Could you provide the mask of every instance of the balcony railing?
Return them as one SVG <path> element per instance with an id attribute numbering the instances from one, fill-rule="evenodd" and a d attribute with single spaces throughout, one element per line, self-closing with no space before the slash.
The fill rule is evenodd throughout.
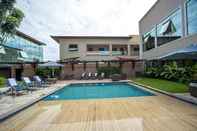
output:
<path id="1" fill-rule="evenodd" d="M 127 51 L 112 51 L 112 56 L 127 56 L 128 55 Z"/>
<path id="2" fill-rule="evenodd" d="M 139 51 L 132 51 L 131 54 L 131 56 L 139 56 Z"/>
<path id="3" fill-rule="evenodd" d="M 108 51 L 88 51 L 87 50 L 86 55 L 91 56 L 109 56 L 110 54 L 110 52 Z"/>
<path id="4" fill-rule="evenodd" d="M 65 54 L 67 55 L 64 55 L 64 59 L 67 59 L 80 57 L 80 53 L 77 51 L 73 52 L 69 52 Z"/>

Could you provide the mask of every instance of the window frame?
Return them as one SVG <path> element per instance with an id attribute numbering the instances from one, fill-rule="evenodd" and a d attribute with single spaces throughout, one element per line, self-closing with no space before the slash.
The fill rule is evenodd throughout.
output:
<path id="1" fill-rule="evenodd" d="M 68 51 L 71 52 L 76 52 L 80 49 L 78 49 L 78 44 L 69 44 L 68 47 Z M 71 47 L 69 46 L 74 46 L 73 45 L 77 47 Z"/>
<path id="2" fill-rule="evenodd" d="M 185 28 L 186 34 L 185 32 L 186 36 L 193 35 L 197 34 L 197 32 L 195 33 L 190 33 L 189 30 L 189 25 L 188 12 L 188 3 L 192 0 L 186 0 L 184 4 L 185 14 L 184 18 L 185 16 Z"/>

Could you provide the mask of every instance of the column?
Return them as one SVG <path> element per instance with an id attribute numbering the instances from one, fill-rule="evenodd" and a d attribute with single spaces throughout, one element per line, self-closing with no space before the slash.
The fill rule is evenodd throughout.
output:
<path id="1" fill-rule="evenodd" d="M 131 56 L 131 46 L 128 44 L 127 50 L 128 54 L 126 55 Z"/>
<path id="2" fill-rule="evenodd" d="M 109 51 L 111 57 L 112 55 L 112 44 L 109 45 Z"/>

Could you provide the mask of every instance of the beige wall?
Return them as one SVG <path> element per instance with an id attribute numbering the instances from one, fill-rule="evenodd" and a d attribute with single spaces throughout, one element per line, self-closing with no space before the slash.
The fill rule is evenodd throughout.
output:
<path id="1" fill-rule="evenodd" d="M 29 65 L 25 65 L 23 68 L 23 71 L 22 76 L 33 77 L 31 76 L 35 75 L 35 70 L 32 65 L 28 64 Z"/>
<path id="2" fill-rule="evenodd" d="M 137 36 L 133 36 L 130 40 L 129 36 L 128 38 L 58 38 L 58 41 L 60 45 L 60 59 L 63 60 L 69 58 L 74 55 L 74 56 L 79 57 L 86 57 L 87 45 L 119 45 L 130 45 L 132 48 L 132 45 L 139 46 L 139 37 Z M 77 52 L 69 52 L 68 50 L 69 44 L 77 44 L 78 46 L 79 51 Z"/>
<path id="3" fill-rule="evenodd" d="M 90 63 L 92 64 L 86 64 L 86 70 L 84 70 L 83 65 L 84 64 L 74 64 L 74 70 L 72 70 L 71 64 L 64 64 L 64 67 L 62 73 L 63 71 L 62 77 L 66 76 L 67 75 L 74 75 L 75 80 L 80 78 L 82 73 L 85 72 L 90 72 L 95 73 L 97 72 L 96 65 L 95 63 Z M 129 77 L 135 77 L 136 72 L 140 72 L 143 71 L 143 63 L 141 62 L 135 62 L 134 66 L 133 63 L 133 62 L 130 62 L 122 64 L 122 73 L 127 75 Z M 99 64 L 99 67 L 105 67 L 109 65 L 105 63 L 106 64 L 102 63 L 104 64 Z M 119 64 L 111 64 L 111 67 L 119 67 Z"/>

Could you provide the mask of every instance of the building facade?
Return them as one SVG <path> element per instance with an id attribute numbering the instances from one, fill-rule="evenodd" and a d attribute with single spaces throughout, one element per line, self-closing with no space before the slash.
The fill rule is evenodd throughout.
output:
<path id="1" fill-rule="evenodd" d="M 153 6 L 144 16 L 140 21 L 139 23 L 140 43 L 140 58 L 148 60 L 156 60 L 167 54 L 175 51 L 178 49 L 180 49 L 188 47 L 192 45 L 196 45 L 197 43 L 197 0 L 158 0 Z"/>
<path id="2" fill-rule="evenodd" d="M 22 76 L 31 76 L 35 74 L 35 68 L 33 63 L 35 62 L 42 62 L 43 60 L 43 45 L 45 45 L 44 43 L 37 40 L 23 33 L 18 31 L 16 35 L 13 37 L 8 39 L 8 40 L 5 44 L 0 46 L 0 74 L 5 77 L 14 77 L 18 79 L 16 80 L 20 80 Z M 28 63 L 32 63 L 33 64 L 26 64 Z"/>
<path id="3" fill-rule="evenodd" d="M 70 60 L 75 60 L 88 62 L 85 67 L 84 69 L 84 63 L 72 65 L 70 64 L 65 64 L 64 72 L 68 74 L 73 74 L 77 79 L 84 72 L 93 72 L 91 73 L 97 72 L 98 65 L 99 63 L 99 67 L 108 66 L 107 61 L 111 61 L 121 59 L 132 59 L 134 60 L 139 59 L 139 36 L 134 35 L 130 36 L 52 36 L 52 38 L 58 42 L 60 46 L 60 58 L 61 62 L 64 62 Z M 126 76 L 134 76 L 136 71 L 141 71 L 143 67 L 143 65 L 138 63 L 134 65 L 133 65 L 132 61 L 131 63 L 126 63 L 122 65 L 122 72 L 126 74 L 128 75 Z M 120 66 L 117 64 L 113 64 L 109 66 Z M 93 63 L 92 61 L 97 61 L 97 63 Z"/>

